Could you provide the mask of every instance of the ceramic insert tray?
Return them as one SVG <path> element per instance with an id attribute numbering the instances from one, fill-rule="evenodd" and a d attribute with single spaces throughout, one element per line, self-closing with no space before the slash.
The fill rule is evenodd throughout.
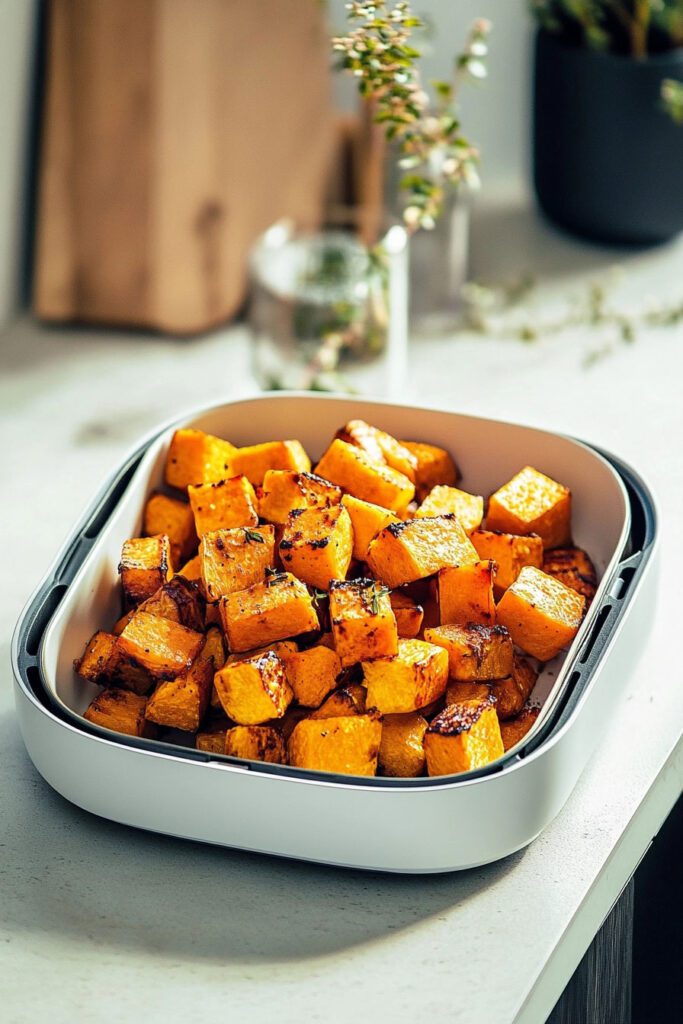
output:
<path id="1" fill-rule="evenodd" d="M 309 394 L 268 396 L 206 408 L 179 419 L 145 441 L 113 475 L 84 516 L 21 616 L 12 645 L 16 700 L 26 746 L 38 770 L 58 792 L 85 809 L 125 824 L 216 844 L 348 866 L 410 872 L 453 870 L 490 862 L 527 845 L 560 810 L 603 731 L 613 702 L 617 700 L 652 606 L 646 592 L 651 583 L 657 524 L 651 494 L 633 471 L 614 458 L 570 438 L 507 423 L 427 409 Z M 95 691 L 73 672 L 72 663 L 94 631 L 120 614 L 116 569 L 123 539 L 138 534 L 146 495 L 162 484 L 164 459 L 171 433 L 178 426 L 196 426 L 241 445 L 277 438 L 299 438 L 315 460 L 339 426 L 352 417 L 361 417 L 398 436 L 430 441 L 454 452 L 466 490 L 488 494 L 528 462 L 570 486 L 574 496 L 574 540 L 592 554 L 600 579 L 597 595 L 570 650 L 546 666 L 531 697 L 543 707 L 534 727 L 519 745 L 489 767 L 460 775 L 414 779 L 357 778 L 236 760 L 156 741 L 119 736 L 86 722 L 81 716 Z"/>

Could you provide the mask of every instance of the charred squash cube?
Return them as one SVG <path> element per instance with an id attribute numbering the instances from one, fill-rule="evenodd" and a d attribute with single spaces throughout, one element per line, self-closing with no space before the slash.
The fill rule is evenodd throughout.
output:
<path id="1" fill-rule="evenodd" d="M 326 508 L 340 503 L 342 496 L 341 488 L 311 473 L 280 470 L 268 470 L 265 474 L 258 502 L 260 517 L 272 523 L 282 525 L 286 523 L 290 512 L 298 509 L 313 508 Z"/>
<path id="2" fill-rule="evenodd" d="M 380 506 L 390 510 L 399 515 L 407 508 L 415 493 L 414 485 L 406 476 L 383 463 L 374 461 L 364 450 L 341 440 L 335 439 L 322 457 L 316 468 L 317 474 L 339 486 L 357 498 Z"/>
<path id="3" fill-rule="evenodd" d="M 290 765 L 306 769 L 356 775 L 372 776 L 376 774 L 382 727 L 380 717 L 375 714 L 368 714 L 319 719 L 306 718 L 297 724 L 289 739 L 288 748 Z"/>
<path id="4" fill-rule="evenodd" d="M 258 517 L 256 497 L 253 487 L 245 476 L 236 476 L 219 482 L 188 487 L 188 494 L 193 514 L 197 534 L 200 538 L 207 532 L 238 527 L 249 527 L 258 525 Z"/>
<path id="5" fill-rule="evenodd" d="M 507 751 L 520 742 L 530 730 L 537 720 L 540 708 L 536 707 L 523 709 L 516 717 L 500 723 L 500 729 L 504 750 Z"/>
<path id="6" fill-rule="evenodd" d="M 254 486 L 263 484 L 266 473 L 270 470 L 287 470 L 302 473 L 311 471 L 310 459 L 299 441 L 293 440 L 268 442 L 240 448 L 235 451 L 232 464 L 234 472 L 246 476 Z"/>
<path id="7" fill-rule="evenodd" d="M 423 501 L 436 485 L 456 486 L 458 478 L 458 470 L 450 454 L 445 450 L 434 445 L 412 441 L 401 441 L 402 445 L 414 455 L 417 461 L 415 473 L 416 495 L 419 501 Z"/>
<path id="8" fill-rule="evenodd" d="M 414 638 L 418 636 L 423 623 L 424 613 L 423 607 L 406 594 L 399 591 L 393 591 L 390 596 L 391 605 L 396 619 L 398 636 L 402 638 Z"/>
<path id="9" fill-rule="evenodd" d="M 425 733 L 424 744 L 428 774 L 432 776 L 446 775 L 481 768 L 499 758 L 504 752 L 497 715 L 493 704 L 486 700 L 478 701 L 474 700 L 448 706 L 432 720 Z"/>
<path id="10" fill-rule="evenodd" d="M 197 586 L 183 576 L 175 575 L 153 595 L 139 605 L 138 610 L 162 617 L 170 619 L 196 631 L 202 631 L 204 624 L 204 601 Z"/>
<path id="11" fill-rule="evenodd" d="M 392 512 L 379 506 L 347 494 L 342 499 L 342 503 L 350 516 L 353 528 L 353 557 L 362 562 L 367 560 L 368 550 L 370 543 L 384 527 L 399 521 L 398 517 Z"/>
<path id="12" fill-rule="evenodd" d="M 386 464 L 414 482 L 417 465 L 417 459 L 415 455 L 391 435 L 359 419 L 349 421 L 334 437 L 364 450 L 373 461 Z"/>
<path id="13" fill-rule="evenodd" d="M 283 716 L 293 698 L 293 693 L 286 676 L 284 664 L 275 653 L 269 651 L 247 659 L 227 663 L 215 674 L 214 682 L 221 704 L 227 716 L 238 724 L 249 725 L 260 724 Z"/>
<path id="14" fill-rule="evenodd" d="M 160 682 L 148 701 L 145 713 L 147 720 L 169 727 L 191 732 L 197 732 L 208 706 L 213 678 L 213 658 L 205 652 L 205 645 L 191 666 L 174 679 Z"/>
<path id="15" fill-rule="evenodd" d="M 497 566 L 495 585 L 497 591 L 503 591 L 513 583 L 523 568 L 529 565 L 540 567 L 543 560 L 543 543 L 540 537 L 532 535 L 522 536 L 488 530 L 477 530 L 472 533 L 470 538 L 481 560 L 494 560 Z"/>
<path id="16" fill-rule="evenodd" d="M 490 560 L 482 560 L 467 565 L 447 567 L 440 570 L 438 576 L 438 596 L 440 620 L 441 624 L 455 623 L 459 624 L 476 623 L 487 625 L 494 624 L 496 619 L 494 595 L 495 563 Z"/>
<path id="17" fill-rule="evenodd" d="M 513 644 L 507 629 L 502 626 L 489 626 L 474 623 L 465 625 L 448 624 L 425 630 L 425 639 L 431 643 L 443 648 L 448 654 L 449 672 L 452 679 L 463 681 L 485 681 L 503 678 L 511 673 L 513 668 Z"/>
<path id="18" fill-rule="evenodd" d="M 232 455 L 236 450 L 232 444 L 200 430 L 190 429 L 180 429 L 175 431 L 169 449 L 166 462 L 165 477 L 167 484 L 185 491 L 189 485 L 217 482 L 233 475 L 231 468 Z"/>
<path id="19" fill-rule="evenodd" d="M 398 649 L 398 637 L 396 621 L 391 605 L 389 591 L 371 579 L 360 579 L 351 581 L 335 581 L 330 586 L 330 616 L 335 648 L 343 667 L 374 658 L 395 656 Z"/>
<path id="20" fill-rule="evenodd" d="M 520 713 L 533 690 L 539 675 L 525 659 L 514 655 L 513 670 L 510 676 L 491 684 L 491 691 L 496 701 L 496 710 L 500 720 L 510 719 Z"/>
<path id="21" fill-rule="evenodd" d="M 239 592 L 229 594 L 220 601 L 221 618 L 230 648 L 233 652 L 241 652 L 279 640 L 313 631 L 319 629 L 319 621 L 306 585 L 288 572 L 271 576 L 263 583 L 259 583 Z"/>
<path id="22" fill-rule="evenodd" d="M 104 728 L 128 735 L 137 736 L 142 736 L 145 730 L 145 709 L 147 702 L 147 698 L 122 689 L 111 688 L 103 690 L 94 699 L 84 713 L 84 717 L 89 721 Z"/>
<path id="23" fill-rule="evenodd" d="M 74 668 L 80 676 L 97 685 L 114 686 L 128 690 L 140 695 L 147 694 L 154 686 L 154 679 L 145 669 L 132 659 L 123 655 L 119 649 L 117 636 L 100 631 L 93 636 L 86 646 L 83 656 L 74 663 Z"/>
<path id="24" fill-rule="evenodd" d="M 124 542 L 118 570 L 121 577 L 125 603 L 127 608 L 135 607 L 155 593 L 172 576 L 172 567 L 169 538 L 165 535 L 129 539 Z"/>
<path id="25" fill-rule="evenodd" d="M 544 572 L 550 575 L 581 595 L 586 599 L 586 607 L 593 601 L 597 587 L 597 576 L 595 568 L 587 553 L 581 549 L 573 547 L 571 548 L 556 548 L 545 553 L 542 567 Z"/>
<path id="26" fill-rule="evenodd" d="M 145 506 L 143 521 L 143 530 L 146 536 L 167 535 L 170 543 L 173 567 L 182 565 L 196 549 L 197 539 L 192 510 L 187 503 L 160 493 L 150 495 Z"/>
<path id="27" fill-rule="evenodd" d="M 541 537 L 545 548 L 559 547 L 569 543 L 571 535 L 571 494 L 570 490 L 532 467 L 527 466 L 490 497 L 487 515 L 487 528 L 520 535 L 535 534 Z"/>
<path id="28" fill-rule="evenodd" d="M 431 575 L 448 565 L 474 564 L 478 559 L 477 553 L 458 520 L 451 515 L 432 518 L 414 519 L 385 527 L 370 545 L 368 555 L 368 563 L 374 575 L 393 588 Z"/>
<path id="29" fill-rule="evenodd" d="M 156 678 L 168 679 L 174 678 L 184 670 L 190 667 L 204 643 L 203 635 L 169 619 L 139 611 L 132 618 L 117 640 L 118 651 L 124 656 L 131 658 Z"/>
<path id="30" fill-rule="evenodd" d="M 287 759 L 285 743 L 281 734 L 273 726 L 261 725 L 238 725 L 228 730 L 226 734 L 224 751 L 226 755 L 248 760 L 253 760 L 279 764 L 287 764 Z"/>
<path id="31" fill-rule="evenodd" d="M 448 681 L 448 656 L 443 649 L 430 643 L 413 639 L 399 639 L 396 657 L 363 662 L 364 681 L 367 689 L 367 706 L 377 708 L 383 714 L 403 713 L 417 710 L 433 702 L 445 692 Z"/>
<path id="32" fill-rule="evenodd" d="M 382 775 L 392 777 L 418 777 L 423 773 L 425 766 L 425 755 L 423 745 L 423 740 L 428 724 L 425 718 L 417 712 L 405 714 L 391 714 L 383 717 L 379 757 L 379 767 Z"/>
<path id="33" fill-rule="evenodd" d="M 281 654 L 288 680 L 294 693 L 294 697 L 299 704 L 316 709 L 335 686 L 342 669 L 340 660 L 336 652 L 324 646 L 315 646 L 306 650 Z"/>
<path id="34" fill-rule="evenodd" d="M 195 746 L 197 750 L 214 753 L 223 754 L 225 750 L 226 734 L 231 725 L 225 717 L 220 723 L 214 723 L 200 731 L 197 732 L 195 739 Z"/>
<path id="35" fill-rule="evenodd" d="M 353 545 L 353 530 L 349 514 L 343 506 L 339 505 L 328 508 L 312 508 L 293 511 L 289 517 L 278 549 L 282 565 L 304 582 L 317 589 L 327 590 L 332 579 L 344 579 L 351 562 Z"/>
<path id="36" fill-rule="evenodd" d="M 419 518 L 431 517 L 452 514 L 458 519 L 467 533 L 479 528 L 483 519 L 484 503 L 483 497 L 466 492 L 454 487 L 443 485 L 437 485 L 430 492 L 416 511 L 415 516 Z"/>
<path id="37" fill-rule="evenodd" d="M 309 717 L 314 720 L 326 718 L 341 717 L 366 713 L 366 692 L 365 687 L 358 683 L 351 683 L 346 686 L 336 690 L 322 703 L 320 707 L 311 713 Z"/>
<path id="38" fill-rule="evenodd" d="M 205 593 L 209 601 L 216 602 L 225 596 L 247 588 L 264 581 L 267 569 L 273 568 L 275 555 L 274 526 L 267 525 L 259 528 L 247 527 L 213 531 L 204 535 L 200 543 L 201 576 Z"/>
<path id="39" fill-rule="evenodd" d="M 534 567 L 526 567 L 520 573 L 518 578 L 504 594 L 497 608 L 498 621 L 507 628 L 515 644 L 527 653 L 542 661 L 549 661 L 573 640 L 582 621 L 585 604 L 584 597 L 554 578 Z"/>

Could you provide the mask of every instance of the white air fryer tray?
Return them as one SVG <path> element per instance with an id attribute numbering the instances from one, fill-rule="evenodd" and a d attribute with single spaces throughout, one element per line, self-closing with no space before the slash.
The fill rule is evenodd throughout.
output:
<path id="1" fill-rule="evenodd" d="M 39 772 L 63 796 L 93 813 L 137 827 L 233 847 L 368 869 L 410 872 L 449 871 L 494 861 L 530 843 L 561 809 L 607 723 L 611 706 L 618 697 L 639 635 L 636 617 L 647 618 L 651 602 L 641 593 L 650 582 L 655 523 L 651 497 L 638 478 L 626 467 L 575 440 L 538 430 L 441 411 L 309 394 L 268 396 L 206 408 L 173 423 L 136 452 L 109 483 L 73 534 L 21 617 L 13 643 L 16 700 L 26 747 Z M 461 472 L 464 489 L 487 495 L 527 463 L 568 485 L 573 492 L 573 540 L 591 554 L 601 579 L 598 593 L 570 650 L 545 667 L 531 699 L 543 705 L 536 726 L 513 751 L 488 768 L 462 775 L 404 780 L 354 778 L 231 759 L 163 743 L 120 736 L 87 723 L 80 716 L 96 691 L 73 672 L 72 664 L 91 635 L 120 614 L 117 566 L 123 539 L 139 534 L 145 498 L 162 484 L 165 455 L 171 433 L 178 426 L 195 426 L 242 445 L 279 438 L 299 438 L 315 460 L 344 421 L 359 416 L 399 437 L 433 442 L 453 452 Z"/>

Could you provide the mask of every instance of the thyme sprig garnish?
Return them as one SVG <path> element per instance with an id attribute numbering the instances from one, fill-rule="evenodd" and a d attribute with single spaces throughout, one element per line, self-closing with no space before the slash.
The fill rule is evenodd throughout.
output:
<path id="1" fill-rule="evenodd" d="M 390 592 L 388 587 L 377 584 L 373 584 L 370 602 L 371 610 L 374 615 L 378 615 L 380 610 L 380 602 L 381 598 L 389 594 Z"/>
<path id="2" fill-rule="evenodd" d="M 259 533 L 250 529 L 245 527 L 244 529 L 245 540 L 249 543 L 257 543 L 264 544 L 265 540 L 263 536 Z"/>

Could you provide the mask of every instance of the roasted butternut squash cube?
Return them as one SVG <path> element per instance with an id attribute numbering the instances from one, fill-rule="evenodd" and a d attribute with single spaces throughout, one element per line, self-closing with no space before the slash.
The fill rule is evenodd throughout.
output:
<path id="1" fill-rule="evenodd" d="M 376 774 L 382 726 L 380 716 L 371 713 L 367 714 L 320 719 L 305 718 L 296 725 L 289 739 L 288 746 L 289 761 L 291 765 L 306 769 L 356 775 L 372 776 Z"/>
<path id="2" fill-rule="evenodd" d="M 595 595 L 597 587 L 597 576 L 595 568 L 587 553 L 580 548 L 556 548 L 545 553 L 542 567 L 544 572 L 552 576 L 585 597 L 587 607 L 592 601 Z"/>
<path id="3" fill-rule="evenodd" d="M 289 641 L 282 641 L 240 653 L 230 654 L 219 666 L 216 662 L 216 671 L 225 664 L 232 664 L 239 661 L 244 661 L 257 656 L 271 652 L 280 657 L 285 653 L 296 653 L 298 649 L 296 643 Z M 214 683 L 212 690 L 210 703 L 212 708 L 222 708 L 219 696 Z M 219 634 L 221 630 L 217 630 Z"/>
<path id="4" fill-rule="evenodd" d="M 449 705 L 432 720 L 425 733 L 424 744 L 428 775 L 439 776 L 467 771 L 483 767 L 499 758 L 504 752 L 499 723 L 494 706 L 487 700 L 475 700 Z"/>
<path id="5" fill-rule="evenodd" d="M 520 535 L 533 534 L 540 536 L 546 549 L 569 544 L 571 536 L 571 493 L 568 488 L 530 466 L 526 466 L 507 483 L 490 496 L 487 514 L 487 528 Z"/>
<path id="6" fill-rule="evenodd" d="M 126 608 L 134 608 L 147 598 L 151 597 L 172 576 L 172 567 L 169 538 L 165 535 L 129 539 L 124 542 L 118 570 L 121 578 Z"/>
<path id="7" fill-rule="evenodd" d="M 254 486 L 263 484 L 266 473 L 270 470 L 286 470 L 302 473 L 310 472 L 311 462 L 301 443 L 295 440 L 269 442 L 238 448 L 234 454 L 232 463 L 234 472 L 246 476 Z"/>
<path id="8" fill-rule="evenodd" d="M 445 566 L 475 563 L 478 559 L 477 553 L 459 521 L 453 516 L 441 516 L 432 518 L 415 519 L 390 525 L 384 528 L 370 544 L 367 560 L 374 575 L 393 588 L 434 574 Z"/>
<path id="9" fill-rule="evenodd" d="M 154 594 L 138 606 L 138 611 L 142 611 L 172 620 L 197 631 L 202 631 L 204 624 L 204 601 L 196 584 L 189 581 L 183 576 L 175 575 Z"/>
<path id="10" fill-rule="evenodd" d="M 267 569 L 274 567 L 275 551 L 274 526 L 267 525 L 260 527 L 244 527 L 213 531 L 204 535 L 200 542 L 200 558 L 202 583 L 208 600 L 215 603 L 225 596 L 247 588 L 264 581 Z"/>
<path id="11" fill-rule="evenodd" d="M 114 686 L 128 690 L 140 695 L 149 693 L 154 684 L 154 679 L 144 668 L 131 659 L 123 655 L 118 647 L 117 636 L 100 631 L 95 634 L 88 643 L 82 657 L 74 662 L 74 668 L 80 676 L 97 685 Z"/>
<path id="12" fill-rule="evenodd" d="M 213 658 L 214 672 L 222 668 L 226 660 L 225 649 L 221 632 L 218 626 L 210 626 L 207 630 L 205 637 L 204 655 L 207 657 Z"/>
<path id="13" fill-rule="evenodd" d="M 543 662 L 551 660 L 565 647 L 570 644 L 577 632 L 584 614 L 585 598 L 553 577 L 534 567 L 525 567 L 520 573 L 516 581 L 506 591 L 497 607 L 497 617 L 499 622 L 508 629 L 514 643 L 527 653 Z"/>
<path id="14" fill-rule="evenodd" d="M 263 725 L 237 725 L 226 732 L 224 753 L 228 755 L 246 760 L 252 760 L 278 764 L 287 764 L 287 758 L 285 742 L 280 732 L 271 726 Z"/>
<path id="15" fill-rule="evenodd" d="M 430 517 L 452 514 L 458 519 L 467 533 L 480 527 L 483 518 L 484 504 L 483 497 L 466 492 L 454 487 L 443 485 L 437 485 L 430 492 L 415 512 L 416 518 Z"/>
<path id="16" fill-rule="evenodd" d="M 253 488 L 246 476 L 235 476 L 219 482 L 188 487 L 188 494 L 194 518 L 196 533 L 200 537 L 211 531 L 241 527 L 252 527 L 258 525 L 257 499 Z"/>
<path id="17" fill-rule="evenodd" d="M 543 543 L 540 537 L 530 535 L 520 536 L 488 530 L 476 530 L 469 536 L 481 560 L 493 560 L 496 564 L 495 590 L 502 592 L 514 582 L 522 568 L 528 565 L 540 567 L 543 560 Z"/>
<path id="18" fill-rule="evenodd" d="M 431 643 L 441 647 L 448 652 L 449 674 L 452 679 L 463 681 L 485 681 L 503 678 L 511 673 L 513 668 L 513 644 L 507 629 L 503 626 L 489 626 L 471 623 L 466 625 L 448 624 L 425 630 L 425 639 Z"/>
<path id="19" fill-rule="evenodd" d="M 201 560 L 198 554 L 196 555 L 182 566 L 178 571 L 177 574 L 191 581 L 201 581 Z"/>
<path id="20" fill-rule="evenodd" d="M 317 719 L 339 717 L 366 713 L 366 689 L 359 683 L 351 683 L 346 686 L 336 690 L 314 711 L 308 716 L 312 719 Z"/>
<path id="21" fill-rule="evenodd" d="M 118 619 L 114 624 L 112 628 L 112 632 L 116 637 L 121 633 L 132 617 L 135 613 L 136 609 L 131 609 Z"/>
<path id="22" fill-rule="evenodd" d="M 143 532 L 148 536 L 167 535 L 169 539 L 173 566 L 180 566 L 188 559 L 196 548 L 197 540 L 192 509 L 187 503 L 160 493 L 153 493 L 146 503 L 143 518 Z"/>
<path id="23" fill-rule="evenodd" d="M 419 502 L 423 501 L 436 485 L 456 486 L 458 478 L 458 470 L 450 454 L 445 450 L 437 446 L 425 443 L 412 441 L 401 441 L 402 445 L 414 455 L 417 461 L 415 473 L 416 495 Z"/>
<path id="24" fill-rule="evenodd" d="M 396 619 L 398 636 L 407 639 L 417 637 L 422 626 L 424 615 L 424 609 L 414 599 L 400 591 L 393 591 L 390 595 L 390 602 Z"/>
<path id="25" fill-rule="evenodd" d="M 414 482 L 417 465 L 417 459 L 415 455 L 389 434 L 359 419 L 350 421 L 336 433 L 335 437 L 363 449 L 373 461 L 384 463 L 399 472 Z"/>
<path id="26" fill-rule="evenodd" d="M 225 753 L 226 733 L 230 726 L 224 718 L 223 724 L 213 724 L 209 727 L 197 732 L 195 739 L 195 746 L 197 750 L 208 752 L 221 754 Z"/>
<path id="27" fill-rule="evenodd" d="M 214 670 L 212 657 L 205 654 L 205 644 L 193 664 L 174 679 L 160 682 L 148 701 L 145 712 L 146 719 L 164 726 L 191 732 L 197 732 L 208 706 L 212 684 Z"/>
<path id="28" fill-rule="evenodd" d="M 540 708 L 536 707 L 532 707 L 523 709 L 516 717 L 500 723 L 500 729 L 503 745 L 506 752 L 518 743 L 530 730 L 537 720 Z"/>
<path id="29" fill-rule="evenodd" d="M 307 633 L 319 629 L 319 623 L 310 593 L 302 582 L 288 572 L 270 576 L 267 580 L 222 598 L 220 605 L 221 618 L 231 651 L 241 652 L 279 640 Z"/>
<path id="30" fill-rule="evenodd" d="M 399 639 L 397 656 L 362 663 L 367 695 L 367 706 L 377 708 L 382 714 L 405 713 L 422 708 L 440 697 L 445 692 L 448 681 L 448 656 L 442 648 L 421 640 L 411 639 Z"/>
<path id="31" fill-rule="evenodd" d="M 479 701 L 488 700 L 492 703 L 495 703 L 495 698 L 492 691 L 492 684 L 484 682 L 450 681 L 447 687 L 445 701 L 446 707 L 450 704 L 459 704 L 466 701 Z"/>
<path id="32" fill-rule="evenodd" d="M 335 651 L 323 646 L 315 646 L 306 650 L 281 654 L 288 680 L 294 693 L 294 697 L 299 704 L 316 709 L 328 694 L 337 684 L 337 679 L 342 670 L 341 662 Z"/>
<path id="33" fill-rule="evenodd" d="M 414 485 L 407 477 L 383 463 L 374 461 L 364 450 L 341 440 L 335 439 L 322 457 L 316 468 L 316 473 L 358 498 L 390 510 L 399 515 L 407 508 L 415 493 Z"/>
<path id="34" fill-rule="evenodd" d="M 121 654 L 134 660 L 156 678 L 167 679 L 174 678 L 191 665 L 204 643 L 203 635 L 169 619 L 143 612 L 137 612 L 132 618 L 117 640 L 118 649 Z"/>
<path id="35" fill-rule="evenodd" d="M 391 605 L 389 591 L 372 580 L 362 578 L 349 581 L 335 581 L 330 585 L 329 596 L 331 626 L 336 651 L 343 667 L 374 658 L 394 656 L 398 650 L 398 637 L 396 621 Z"/>
<path id="36" fill-rule="evenodd" d="M 290 512 L 298 509 L 313 508 L 326 508 L 340 503 L 343 494 L 340 488 L 312 473 L 281 470 L 268 470 L 265 474 L 258 503 L 260 517 L 272 523 L 282 525 L 286 524 Z"/>
<path id="37" fill-rule="evenodd" d="M 167 484 L 185 491 L 189 485 L 217 482 L 233 475 L 231 464 L 232 455 L 236 450 L 232 444 L 200 430 L 190 429 L 180 429 L 175 431 L 170 444 L 165 467 L 165 478 Z"/>
<path id="38" fill-rule="evenodd" d="M 137 736 L 142 736 L 145 730 L 145 709 L 147 702 L 147 698 L 123 689 L 112 688 L 102 690 L 93 700 L 84 713 L 84 717 L 89 721 L 104 728 L 128 735 Z"/>
<path id="39" fill-rule="evenodd" d="M 496 710 L 500 721 L 510 718 L 520 713 L 533 690 L 539 675 L 526 660 L 515 654 L 513 665 L 513 670 L 510 676 L 491 684 L 491 691 L 496 701 Z"/>
<path id="40" fill-rule="evenodd" d="M 428 724 L 425 718 L 415 712 L 406 714 L 391 714 L 383 717 L 379 757 L 379 767 L 382 774 L 391 777 L 418 777 L 423 773 L 425 766 L 425 755 L 423 745 L 423 740 Z"/>
<path id="41" fill-rule="evenodd" d="M 440 570 L 438 576 L 438 596 L 440 624 L 454 623 L 458 624 L 475 623 L 490 625 L 495 623 L 494 583 L 497 565 L 491 560 L 482 560 L 467 565 L 446 567 Z"/>
<path id="42" fill-rule="evenodd" d="M 228 717 L 238 724 L 255 725 L 283 716 L 293 697 L 293 692 L 287 678 L 283 662 L 271 651 L 246 659 L 227 663 L 214 675 L 214 683 L 222 706 Z"/>
<path id="43" fill-rule="evenodd" d="M 353 557 L 362 562 L 367 560 L 368 550 L 370 543 L 384 527 L 399 521 L 398 517 L 392 512 L 377 505 L 356 498 L 352 495 L 346 494 L 342 499 L 342 504 L 346 509 L 351 519 L 353 530 Z"/>
<path id="44" fill-rule="evenodd" d="M 353 530 L 349 514 L 343 506 L 338 505 L 327 508 L 312 508 L 295 510 L 290 514 L 279 548 L 279 556 L 284 568 L 293 573 L 304 582 L 317 589 L 327 590 L 332 579 L 344 579 L 351 562 L 353 545 Z"/>

